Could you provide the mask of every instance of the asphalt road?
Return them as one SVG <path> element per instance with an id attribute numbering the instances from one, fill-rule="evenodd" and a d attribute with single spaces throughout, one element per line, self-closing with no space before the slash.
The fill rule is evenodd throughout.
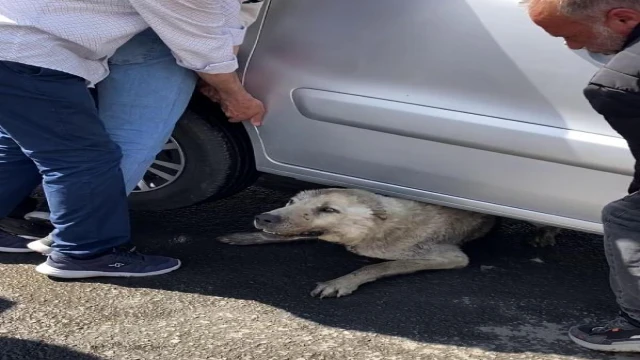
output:
<path id="1" fill-rule="evenodd" d="M 444 359 L 448 360 L 491 359 L 634 359 L 628 355 L 611 356 L 580 350 L 565 337 L 567 326 L 584 321 L 610 319 L 617 310 L 607 282 L 607 271 L 599 237 L 567 231 L 560 236 L 558 246 L 541 252 L 524 244 L 534 235 L 529 224 L 507 221 L 492 235 L 465 248 L 473 261 L 467 269 L 414 274 L 366 284 L 348 298 L 318 300 L 308 295 L 317 282 L 336 278 L 370 262 L 336 246 L 319 242 L 251 247 L 232 247 L 214 241 L 222 233 L 250 230 L 253 215 L 282 205 L 293 192 L 254 187 L 232 198 L 220 202 L 172 212 L 132 214 L 138 247 L 145 252 L 173 255 L 182 259 L 185 267 L 174 273 L 156 278 L 65 282 L 53 281 L 36 273 L 32 267 L 43 260 L 40 255 L 0 255 L 0 360 L 174 359 L 276 359 L 280 360 L 315 359 Z"/>

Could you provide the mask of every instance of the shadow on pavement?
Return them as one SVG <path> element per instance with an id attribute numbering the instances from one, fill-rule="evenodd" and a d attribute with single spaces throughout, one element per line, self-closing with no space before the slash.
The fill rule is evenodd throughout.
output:
<path id="1" fill-rule="evenodd" d="M 15 305 L 15 303 L 11 301 L 0 297 L 0 315 Z"/>
<path id="2" fill-rule="evenodd" d="M 0 360 L 44 360 L 57 359 L 80 360 L 101 360 L 101 358 L 87 354 L 78 352 L 65 347 L 48 344 L 37 341 L 17 339 L 8 337 L 0 336 Z M 4 298 L 0 298 L 0 316 L 16 304 Z"/>
<path id="3" fill-rule="evenodd" d="M 215 242 L 216 237 L 230 232 L 251 230 L 252 215 L 283 205 L 295 190 L 277 191 L 254 187 L 241 195 L 215 203 L 178 211 L 134 214 L 135 231 L 140 249 L 147 252 L 173 255 L 183 260 L 184 268 L 167 276 L 139 279 L 106 279 L 102 282 L 133 288 L 147 288 L 257 301 L 289 312 L 297 316 L 326 326 L 402 337 L 419 342 L 478 348 L 510 353 L 528 352 L 569 355 L 585 355 L 583 351 L 572 345 L 565 336 L 567 327 L 591 319 L 608 319 L 615 312 L 615 302 L 609 291 L 606 266 L 599 237 L 571 232 L 563 233 L 556 248 L 543 252 L 522 244 L 533 235 L 532 227 L 518 222 L 508 221 L 490 237 L 476 242 L 465 248 L 473 263 L 466 269 L 421 273 L 382 280 L 363 286 L 352 295 L 338 299 L 317 299 L 308 295 L 317 282 L 334 279 L 372 261 L 351 254 L 339 246 L 320 242 L 244 247 L 235 247 Z M 246 209 L 254 209 L 249 215 Z"/>
<path id="4" fill-rule="evenodd" d="M 65 347 L 48 344 L 36 341 L 17 339 L 4 337 L 0 337 L 0 350 L 1 348 L 0 359 L 5 360 L 41 360 L 58 359 L 81 360 L 101 360 L 101 358 L 91 355 L 75 351 Z"/>

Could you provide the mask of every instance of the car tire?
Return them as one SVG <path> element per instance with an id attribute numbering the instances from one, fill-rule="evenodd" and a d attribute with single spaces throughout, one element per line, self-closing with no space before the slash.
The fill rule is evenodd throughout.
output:
<path id="1" fill-rule="evenodd" d="M 196 93 L 185 113 L 178 122 L 172 134 L 171 140 L 177 145 L 184 162 L 179 174 L 173 181 L 165 186 L 144 191 L 137 189 L 129 196 L 130 207 L 135 210 L 168 210 L 186 207 L 207 201 L 222 199 L 241 191 L 252 184 L 259 177 L 256 171 L 252 145 L 243 125 L 239 123 L 229 123 L 221 109 L 202 96 Z M 154 175 L 148 172 L 145 176 Z"/>

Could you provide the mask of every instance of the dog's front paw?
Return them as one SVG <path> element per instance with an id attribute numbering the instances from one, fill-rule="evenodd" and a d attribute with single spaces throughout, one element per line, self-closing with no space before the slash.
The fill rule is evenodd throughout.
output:
<path id="1" fill-rule="evenodd" d="M 550 226 L 539 226 L 537 230 L 534 238 L 528 241 L 529 245 L 536 247 L 542 248 L 547 247 L 551 247 L 556 245 L 556 237 L 563 231 L 559 228 Z"/>
<path id="2" fill-rule="evenodd" d="M 318 283 L 317 287 L 311 292 L 311 296 L 323 298 L 328 297 L 340 297 L 349 295 L 357 289 L 359 285 L 351 283 L 347 281 L 338 279 L 322 283 Z"/>
<path id="3" fill-rule="evenodd" d="M 556 245 L 556 234 L 551 233 L 547 232 L 541 232 L 529 241 L 529 245 L 536 247 L 543 248 L 548 247 L 552 247 Z"/>
<path id="4" fill-rule="evenodd" d="M 556 241 L 554 237 L 544 236 L 536 236 L 536 237 L 530 240 L 529 243 L 531 246 L 536 247 L 544 248 L 545 247 L 551 247 L 556 245 Z"/>
<path id="5" fill-rule="evenodd" d="M 261 233 L 237 233 L 235 234 L 231 234 L 222 236 L 217 238 L 218 241 L 226 244 L 235 245 L 250 245 L 259 244 L 261 239 Z"/>

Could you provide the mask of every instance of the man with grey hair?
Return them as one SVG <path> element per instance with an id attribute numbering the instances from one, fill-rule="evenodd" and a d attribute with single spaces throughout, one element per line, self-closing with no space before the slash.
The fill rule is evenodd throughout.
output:
<path id="1" fill-rule="evenodd" d="M 634 178 L 628 190 L 629 195 L 604 207 L 602 214 L 605 253 L 610 269 L 610 283 L 620 309 L 620 316 L 606 324 L 577 326 L 570 329 L 569 336 L 576 343 L 591 350 L 609 351 L 640 352 L 640 154 L 640 0 L 529 0 L 528 4 L 531 20 L 552 36 L 564 38 L 568 47 L 575 50 L 584 49 L 596 53 L 614 55 L 611 60 L 598 71 L 584 90 L 584 94 L 592 106 L 627 142 L 636 161 Z"/>

